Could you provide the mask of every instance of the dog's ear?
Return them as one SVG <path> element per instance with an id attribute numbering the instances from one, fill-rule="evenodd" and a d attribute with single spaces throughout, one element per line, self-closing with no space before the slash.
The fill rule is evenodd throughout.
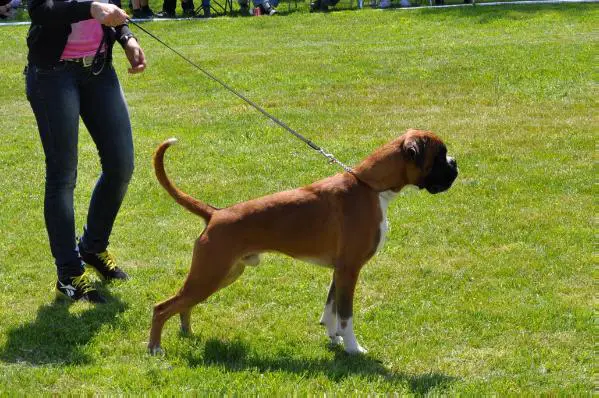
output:
<path id="1" fill-rule="evenodd" d="M 414 141 L 416 140 L 412 140 L 407 144 L 405 149 L 407 153 L 409 158 L 414 161 L 418 158 L 419 150 L 417 145 Z"/>
<path id="2" fill-rule="evenodd" d="M 417 166 L 421 167 L 424 162 L 424 155 L 426 148 L 426 143 L 424 139 L 417 137 L 409 137 L 404 143 L 404 152 L 409 160 L 413 161 Z"/>

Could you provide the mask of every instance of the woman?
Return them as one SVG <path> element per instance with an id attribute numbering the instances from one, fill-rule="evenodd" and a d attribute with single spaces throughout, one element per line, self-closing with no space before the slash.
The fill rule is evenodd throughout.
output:
<path id="1" fill-rule="evenodd" d="M 144 53 L 126 24 L 127 14 L 119 8 L 120 3 L 113 4 L 96 1 L 54 0 L 28 0 L 28 10 L 32 21 L 27 39 L 29 51 L 26 72 L 26 93 L 36 119 L 45 155 L 46 168 L 44 213 L 51 251 L 57 267 L 58 278 L 56 289 L 59 294 L 74 300 L 82 299 L 97 303 L 106 301 L 91 285 L 89 278 L 84 271 L 83 262 L 94 268 L 103 279 L 126 279 L 128 275 L 116 265 L 112 256 L 107 250 L 109 236 L 133 171 L 133 149 L 131 128 L 128 111 L 120 84 L 111 63 L 111 53 L 115 40 L 122 46 L 131 66 L 129 73 L 141 73 L 146 66 Z M 76 242 L 73 200 L 77 171 L 77 152 L 79 117 L 80 115 L 98 150 L 102 167 L 102 172 L 93 191 L 87 217 L 87 222 L 80 240 Z"/>

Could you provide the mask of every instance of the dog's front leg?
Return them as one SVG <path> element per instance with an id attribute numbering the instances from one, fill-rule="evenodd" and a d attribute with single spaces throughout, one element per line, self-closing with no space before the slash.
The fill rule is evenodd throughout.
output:
<path id="1" fill-rule="evenodd" d="M 352 354 L 362 354 L 368 351 L 360 346 L 354 333 L 353 326 L 353 298 L 358 276 L 359 269 L 345 268 L 337 268 L 334 275 L 335 291 L 335 301 L 337 309 L 337 317 L 338 321 L 337 330 L 337 334 L 343 338 L 345 351 Z"/>
<path id="2" fill-rule="evenodd" d="M 336 345 L 342 343 L 342 338 L 337 335 L 337 313 L 335 297 L 335 281 L 333 277 L 329 290 L 323 313 L 320 320 L 320 324 L 326 326 L 327 334 L 330 339 L 332 345 Z"/>

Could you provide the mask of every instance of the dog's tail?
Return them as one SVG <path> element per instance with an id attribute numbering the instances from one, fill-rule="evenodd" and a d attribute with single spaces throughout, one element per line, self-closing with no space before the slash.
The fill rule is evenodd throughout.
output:
<path id="1" fill-rule="evenodd" d="M 177 142 L 177 138 L 170 138 L 159 145 L 153 155 L 153 165 L 157 179 L 164 188 L 175 200 L 179 204 L 191 212 L 200 216 L 207 222 L 211 219 L 212 215 L 217 209 L 190 196 L 179 189 L 171 182 L 166 174 L 164 166 L 164 154 L 167 148 Z"/>

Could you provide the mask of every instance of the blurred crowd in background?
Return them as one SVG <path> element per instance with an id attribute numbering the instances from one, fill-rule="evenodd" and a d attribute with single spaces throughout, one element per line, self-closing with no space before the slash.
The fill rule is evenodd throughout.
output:
<path id="1" fill-rule="evenodd" d="M 139 19 L 168 18 L 208 18 L 217 15 L 232 13 L 232 1 L 236 1 L 239 9 L 235 11 L 244 16 L 276 15 L 280 0 L 195 0 L 202 4 L 195 4 L 193 0 L 181 0 L 181 13 L 177 13 L 177 0 L 163 0 L 162 9 L 156 13 L 149 5 L 149 0 L 128 0 L 128 4 L 122 3 L 123 8 L 127 7 L 132 18 Z M 431 5 L 443 5 L 445 0 L 417 0 L 417 4 L 407 0 L 386 0 L 367 0 L 370 7 L 382 8 L 397 7 L 409 7 L 422 4 Z M 26 16 L 26 0 L 0 0 L 0 20 L 15 19 L 21 10 Z M 311 0 L 309 8 L 311 12 L 325 12 L 338 4 L 340 0 Z M 364 6 L 363 0 L 357 0 L 356 4 L 359 9 Z M 464 3 L 470 3 L 474 0 L 463 0 Z"/>

